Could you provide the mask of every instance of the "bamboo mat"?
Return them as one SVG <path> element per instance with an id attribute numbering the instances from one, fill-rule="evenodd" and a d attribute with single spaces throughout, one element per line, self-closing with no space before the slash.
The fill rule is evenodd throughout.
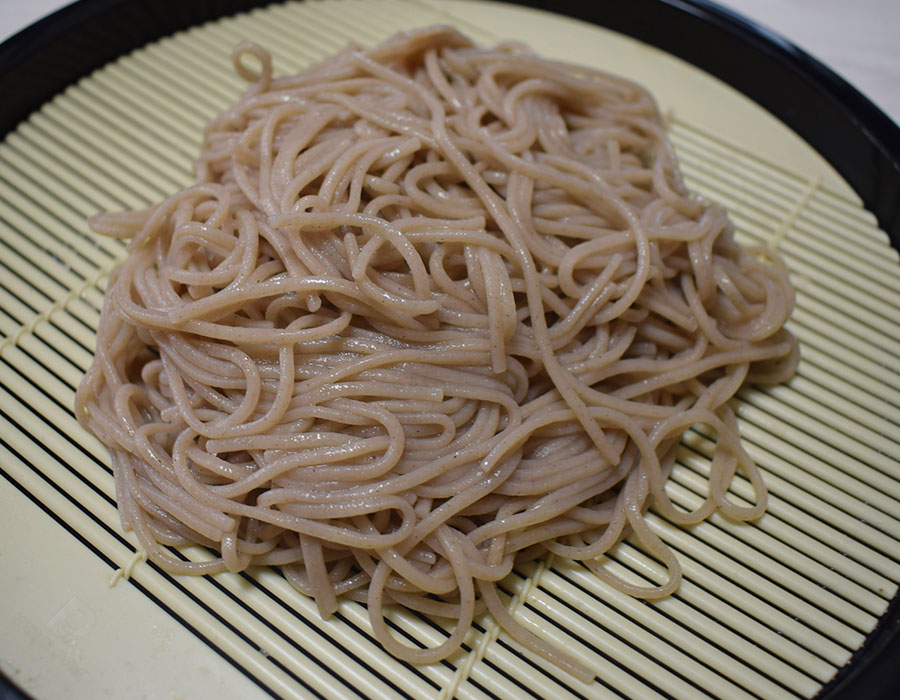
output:
<path id="1" fill-rule="evenodd" d="M 813 698 L 864 642 L 897 592 L 900 570 L 900 271 L 897 252 L 846 184 L 798 137 L 728 87 L 665 54 L 609 32 L 529 10 L 483 2 L 410 0 L 323 0 L 281 4 L 191 30 L 134 52 L 73 86 L 33 115 L 0 145 L 0 541 L 0 626 L 19 633 L 0 635 L 0 669 L 36 697 L 114 697 L 539 698 Z M 798 306 L 789 326 L 801 342 L 802 362 L 790 385 L 743 391 L 734 401 L 747 449 L 762 469 L 771 494 L 767 515 L 754 524 L 735 524 L 719 516 L 686 531 L 651 513 L 648 522 L 683 562 L 685 579 L 676 596 L 652 603 L 627 598 L 578 565 L 554 559 L 514 572 L 504 584 L 515 617 L 598 672 L 594 684 L 581 684 L 518 646 L 486 619 L 478 620 L 462 651 L 444 663 L 414 668 L 385 654 L 371 636 L 364 606 L 345 601 L 334 619 L 323 623 L 312 604 L 270 569 L 200 578 L 171 576 L 141 560 L 133 536 L 120 530 L 107 451 L 71 415 L 74 390 L 90 362 L 108 273 L 125 255 L 121 242 L 91 235 L 84 219 L 97 211 L 144 207 L 189 184 L 203 124 L 237 98 L 244 86 L 230 66 L 230 49 L 248 37 L 272 50 L 277 73 L 295 71 L 353 42 L 372 46 L 399 29 L 450 22 L 482 43 L 521 38 L 545 54 L 596 65 L 644 82 L 659 99 L 690 187 L 729 208 L 743 242 L 776 247 L 792 270 Z M 701 430 L 686 433 L 668 490 L 674 502 L 690 509 L 703 491 L 712 441 Z M 634 580 L 659 581 L 661 568 L 626 540 L 613 550 L 611 567 Z M 448 634 L 439 624 L 406 611 L 388 616 L 396 635 L 434 645 Z M 732 492 L 750 499 L 750 486 L 739 478 Z M 209 557 L 197 547 L 187 556 Z"/>

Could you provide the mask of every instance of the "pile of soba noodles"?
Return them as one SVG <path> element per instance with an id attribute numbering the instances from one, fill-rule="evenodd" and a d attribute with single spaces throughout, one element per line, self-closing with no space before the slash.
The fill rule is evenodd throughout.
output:
<path id="1" fill-rule="evenodd" d="M 635 596 L 662 597 L 677 588 L 681 573 L 674 555 L 643 520 L 649 506 L 674 524 L 695 524 L 717 511 L 740 521 L 760 516 L 767 500 L 759 474 L 742 449 L 729 401 L 746 381 L 778 382 L 792 375 L 798 352 L 784 325 L 794 302 L 787 271 L 770 256 L 740 248 L 724 211 L 687 193 L 652 97 L 641 87 L 608 74 L 538 58 L 520 46 L 479 49 L 453 30 L 441 27 L 403 33 L 368 51 L 352 47 L 303 73 L 275 79 L 268 53 L 248 42 L 235 48 L 234 66 L 252 85 L 238 102 L 207 126 L 195 184 L 146 211 L 98 215 L 90 223 L 98 233 L 131 238 L 128 258 L 113 274 L 99 325 L 96 359 L 77 393 L 77 416 L 110 448 L 121 516 L 152 560 L 173 573 L 200 574 L 274 565 L 328 617 L 343 597 L 367 602 L 374 634 L 389 652 L 413 662 L 433 662 L 451 654 L 484 609 L 515 638 L 584 676 L 591 675 L 514 622 L 496 586 L 516 565 L 549 554 L 582 562 L 610 583 Z M 700 423 L 716 442 L 705 501 L 691 513 L 673 504 L 664 488 L 683 432 Z M 669 572 L 665 584 L 640 586 L 618 579 L 602 566 L 603 554 L 630 532 Z M 435 648 L 414 649 L 390 635 L 382 613 L 387 603 L 458 622 L 447 640 Z M 738 471 L 756 488 L 753 507 L 735 505 L 727 490 Z M 168 548 L 193 543 L 215 550 L 213 559 L 189 561 Z"/>

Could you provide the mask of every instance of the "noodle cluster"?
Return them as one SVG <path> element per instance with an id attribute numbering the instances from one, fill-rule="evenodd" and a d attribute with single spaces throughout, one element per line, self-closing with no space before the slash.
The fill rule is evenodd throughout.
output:
<path id="1" fill-rule="evenodd" d="M 742 521 L 760 516 L 767 500 L 759 474 L 742 449 L 729 400 L 746 381 L 778 382 L 792 375 L 798 353 L 784 329 L 794 296 L 783 265 L 739 248 L 725 213 L 687 193 L 652 97 L 630 82 L 592 70 L 544 60 L 515 45 L 483 50 L 448 28 L 403 33 L 367 52 L 353 47 L 300 74 L 273 79 L 270 56 L 252 43 L 235 48 L 235 67 L 252 85 L 241 99 L 207 127 L 194 185 L 146 211 L 97 215 L 90 224 L 99 233 L 131 238 L 128 258 L 113 274 L 100 321 L 95 360 L 77 393 L 76 414 L 111 450 L 120 514 L 152 560 L 173 573 L 200 574 L 274 565 L 328 617 L 342 595 L 367 602 L 375 635 L 390 653 L 415 662 L 433 662 L 452 654 L 484 608 L 516 638 L 581 674 L 588 674 L 513 622 L 495 586 L 518 563 L 551 553 L 583 562 L 622 590 L 644 597 L 663 597 L 679 585 L 679 562 L 642 519 L 648 506 L 678 525 L 696 523 L 717 511 Z M 682 433 L 695 423 L 707 426 L 717 439 L 706 500 L 691 513 L 673 505 L 664 488 Z M 642 588 L 613 577 L 597 559 L 630 532 L 669 570 L 667 583 Z M 386 603 L 458 621 L 446 643 L 416 650 L 392 637 L 382 616 Z M 758 498 L 750 508 L 735 505 L 726 493 L 738 470 L 752 483 Z M 167 549 L 193 542 L 216 550 L 211 560 L 188 561 Z"/>

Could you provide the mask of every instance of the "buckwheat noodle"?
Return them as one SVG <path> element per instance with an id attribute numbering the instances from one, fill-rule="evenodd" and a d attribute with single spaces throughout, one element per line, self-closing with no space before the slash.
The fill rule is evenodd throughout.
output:
<path id="1" fill-rule="evenodd" d="M 250 42 L 234 49 L 235 68 L 252 84 L 242 98 L 207 127 L 194 185 L 145 211 L 97 215 L 90 224 L 97 233 L 130 238 L 128 259 L 112 274 L 99 325 L 95 360 L 76 394 L 76 414 L 110 449 L 121 518 L 153 561 L 172 573 L 202 574 L 274 565 L 328 617 L 342 596 L 366 602 L 375 636 L 391 654 L 416 663 L 435 662 L 456 651 L 476 616 L 486 610 L 517 640 L 588 680 L 592 673 L 513 621 L 496 586 L 518 564 L 550 554 L 583 562 L 610 584 L 636 597 L 659 598 L 674 591 L 682 576 L 677 559 L 643 519 L 648 506 L 681 526 L 697 523 L 717 511 L 737 520 L 755 519 L 765 510 L 766 487 L 742 447 L 729 401 L 745 382 L 781 382 L 794 372 L 797 345 L 783 328 L 794 299 L 786 270 L 770 253 L 741 249 L 724 211 L 687 193 L 652 97 L 637 85 L 601 72 L 545 60 L 516 45 L 480 49 L 451 29 L 437 27 L 400 34 L 372 50 L 349 49 L 298 75 L 274 78 L 269 54 Z M 664 489 L 683 431 L 702 424 L 715 443 L 705 501 L 691 512 L 673 504 Z M 447 640 L 434 648 L 412 648 L 390 634 L 382 612 L 387 603 L 458 622 Z M 620 579 L 603 567 L 603 554 L 630 532 L 669 571 L 665 582 L 642 586 Z M 738 471 L 753 485 L 756 503 L 739 506 L 727 494 Z M 189 562 L 168 548 L 194 543 L 216 550 L 215 558 Z"/>

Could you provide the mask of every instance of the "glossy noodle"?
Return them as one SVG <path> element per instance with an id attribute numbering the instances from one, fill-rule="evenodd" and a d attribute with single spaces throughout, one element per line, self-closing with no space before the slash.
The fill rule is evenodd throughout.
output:
<path id="1" fill-rule="evenodd" d="M 366 602 L 374 634 L 392 655 L 421 664 L 446 658 L 458 648 L 476 616 L 487 610 L 514 638 L 586 679 L 591 673 L 513 621 L 496 586 L 518 564 L 551 554 L 579 561 L 628 594 L 657 599 L 678 588 L 679 561 L 643 519 L 648 507 L 680 526 L 697 523 L 717 511 L 740 521 L 759 517 L 767 495 L 758 471 L 742 449 L 730 400 L 746 382 L 779 382 L 792 376 L 797 345 L 783 328 L 794 303 L 786 269 L 770 253 L 742 249 L 723 210 L 687 193 L 653 99 L 642 87 L 601 72 L 542 59 L 518 45 L 479 49 L 457 32 L 441 27 L 401 34 L 368 51 L 353 47 L 300 74 L 274 78 L 269 54 L 249 42 L 234 50 L 235 69 L 252 84 L 239 101 L 207 127 L 194 185 L 145 211 L 97 215 L 90 224 L 98 233 L 131 238 L 127 260 L 112 275 L 100 321 L 95 362 L 77 391 L 79 419 L 110 448 L 121 517 L 153 561 L 172 573 L 199 574 L 274 565 L 328 617 L 344 597 Z M 715 442 L 705 500 L 690 513 L 672 503 L 664 489 L 683 431 L 701 424 Z M 666 581 L 639 586 L 617 578 L 603 566 L 603 555 L 629 533 L 669 571 Z M 388 603 L 456 623 L 445 643 L 416 649 L 392 636 L 382 613 Z M 733 502 L 728 489 L 739 472 L 757 493 L 750 507 Z M 198 543 L 216 552 L 212 558 L 190 562 L 169 548 Z"/>

